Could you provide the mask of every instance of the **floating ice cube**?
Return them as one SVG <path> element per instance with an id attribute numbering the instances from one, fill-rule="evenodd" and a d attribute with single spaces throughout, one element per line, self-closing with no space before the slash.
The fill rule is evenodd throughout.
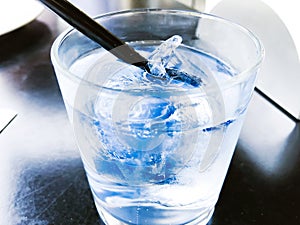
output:
<path id="1" fill-rule="evenodd" d="M 151 74 L 162 77 L 166 75 L 166 71 L 165 69 L 170 60 L 173 56 L 175 49 L 181 44 L 182 40 L 182 39 L 179 35 L 175 35 L 165 41 L 152 52 L 148 59 L 149 62 L 148 65 L 150 69 Z"/>
<path id="2" fill-rule="evenodd" d="M 152 150 L 162 144 L 167 134 L 170 118 L 176 110 L 175 106 L 174 106 L 170 100 L 163 98 L 147 95 L 149 96 L 141 96 L 136 98 L 132 98 L 128 97 L 119 102 L 123 105 L 115 106 L 117 112 L 123 111 L 120 113 L 114 113 L 114 116 L 113 116 L 117 129 L 118 136 L 123 144 L 135 150 L 142 151 L 147 151 Z"/>
<path id="3" fill-rule="evenodd" d="M 151 75 L 157 78 L 165 79 L 169 84 L 174 80 L 179 81 L 183 84 L 187 84 L 192 86 L 197 87 L 201 85 L 201 78 L 197 77 L 180 70 L 175 66 L 179 65 L 173 65 L 171 69 L 169 63 L 173 58 L 176 58 L 175 51 L 180 45 L 182 42 L 182 37 L 178 35 L 175 35 L 165 41 L 160 45 L 152 52 L 148 58 L 148 66 L 150 69 Z M 180 64 L 183 62 L 176 62 Z"/>

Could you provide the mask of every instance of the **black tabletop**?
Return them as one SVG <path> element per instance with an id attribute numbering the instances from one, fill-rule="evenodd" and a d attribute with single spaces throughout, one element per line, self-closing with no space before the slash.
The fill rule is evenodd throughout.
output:
<path id="1" fill-rule="evenodd" d="M 16 111 L 18 115 L 5 129 L 0 135 L 0 224 L 6 225 L 87 224 L 103 224 L 96 211 L 79 154 L 72 133 L 50 59 L 49 54 L 51 45 L 56 36 L 67 26 L 52 13 L 46 9 L 36 20 L 21 28 L 0 37 L 0 108 Z M 300 126 L 255 92 L 235 153 L 210 225 L 300 225 Z M 114 5 L 115 1 L 106 4 L 106 8 L 92 6 L 93 1 L 83 1 L 86 8 L 93 14 L 119 9 L 121 6 Z M 161 1 L 166 3 L 165 7 L 179 7 L 168 1 Z M 125 7 L 143 6 L 134 1 L 129 1 L 136 3 Z"/>

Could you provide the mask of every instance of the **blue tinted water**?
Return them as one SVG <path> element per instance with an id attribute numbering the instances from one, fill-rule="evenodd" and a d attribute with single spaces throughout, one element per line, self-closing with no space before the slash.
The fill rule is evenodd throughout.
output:
<path id="1" fill-rule="evenodd" d="M 86 93 L 91 90 L 81 86 L 78 91 L 78 96 L 83 96 L 74 108 L 74 123 L 75 131 L 97 207 L 101 211 L 109 214 L 126 224 L 175 224 L 185 224 L 194 220 L 205 221 L 211 213 L 218 196 L 238 135 L 241 125 L 238 115 L 226 116 L 226 110 L 227 101 L 218 88 L 219 83 L 234 76 L 234 70 L 219 59 L 205 53 L 183 46 L 177 46 L 176 51 L 171 51 L 171 56 L 161 62 L 163 66 L 172 69 L 150 74 L 137 68 L 122 65 L 118 60 L 106 59 L 97 60 L 103 53 L 96 51 L 73 67 L 73 71 L 82 70 L 82 65 L 90 64 L 86 78 L 94 82 L 100 76 L 99 86 L 106 87 Z M 156 49 L 158 43 L 144 43 L 132 43 L 138 51 L 148 57 Z M 215 86 L 218 93 L 212 97 L 206 95 L 206 87 Z M 232 98 L 230 102 L 234 105 L 236 99 Z M 156 71 L 159 66 L 154 66 Z M 88 100 L 84 103 L 81 99 Z"/>

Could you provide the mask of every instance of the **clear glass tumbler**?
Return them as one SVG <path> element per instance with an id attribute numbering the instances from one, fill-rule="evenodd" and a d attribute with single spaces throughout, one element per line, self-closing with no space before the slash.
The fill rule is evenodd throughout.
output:
<path id="1" fill-rule="evenodd" d="M 71 121 L 89 182 L 99 214 L 106 224 L 137 224 L 152 225 L 207 224 L 212 215 L 236 145 L 247 107 L 253 91 L 257 73 L 262 61 L 264 53 L 261 43 L 250 31 L 238 25 L 218 17 L 197 12 L 173 10 L 150 9 L 142 9 L 104 14 L 95 19 L 121 39 L 125 41 L 147 58 L 165 40 L 174 35 L 180 35 L 183 40 L 182 44 L 170 53 L 166 67 L 182 71 L 187 75 L 184 79 L 179 78 L 153 76 L 138 68 L 124 63 L 76 30 L 70 29 L 59 36 L 52 46 L 51 57 L 70 121 Z M 201 82 L 195 85 L 191 81 L 195 78 Z"/>

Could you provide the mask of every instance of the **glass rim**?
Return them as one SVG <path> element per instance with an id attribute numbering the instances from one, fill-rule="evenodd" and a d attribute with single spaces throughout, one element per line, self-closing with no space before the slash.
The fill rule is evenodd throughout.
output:
<path id="1" fill-rule="evenodd" d="M 205 18 L 220 22 L 229 25 L 238 29 L 249 37 L 256 47 L 258 53 L 257 58 L 253 63 L 227 80 L 222 82 L 219 87 L 221 91 L 222 90 L 229 88 L 238 84 L 246 80 L 248 76 L 254 75 L 250 72 L 257 70 L 261 64 L 263 60 L 265 55 L 265 51 L 262 43 L 259 39 L 253 32 L 246 28 L 230 20 L 215 15 L 197 11 L 176 9 L 165 9 L 155 8 L 151 9 L 147 8 L 141 9 L 134 9 L 115 11 L 110 12 L 106 13 L 93 17 L 96 20 L 106 17 L 136 13 L 159 13 L 178 14 L 192 16 L 200 18 Z M 51 47 L 51 60 L 53 64 L 56 64 L 60 70 L 64 71 L 64 75 L 66 75 L 71 78 L 80 80 L 80 82 L 86 82 L 91 85 L 101 88 L 105 88 L 110 89 L 114 91 L 130 92 L 132 89 L 121 89 L 109 88 L 83 79 L 74 73 L 70 72 L 69 69 L 62 64 L 59 59 L 60 58 L 58 52 L 66 37 L 70 35 L 74 32 L 79 32 L 74 27 L 70 27 L 57 36 Z M 182 92 L 193 92 L 194 89 L 199 90 L 197 87 L 192 89 L 180 90 L 175 91 Z M 170 91 L 175 92 L 174 88 L 170 89 L 171 90 L 166 89 L 166 92 Z M 137 88 L 134 88 L 133 91 L 136 92 Z M 207 94 L 207 90 L 204 92 Z"/>

